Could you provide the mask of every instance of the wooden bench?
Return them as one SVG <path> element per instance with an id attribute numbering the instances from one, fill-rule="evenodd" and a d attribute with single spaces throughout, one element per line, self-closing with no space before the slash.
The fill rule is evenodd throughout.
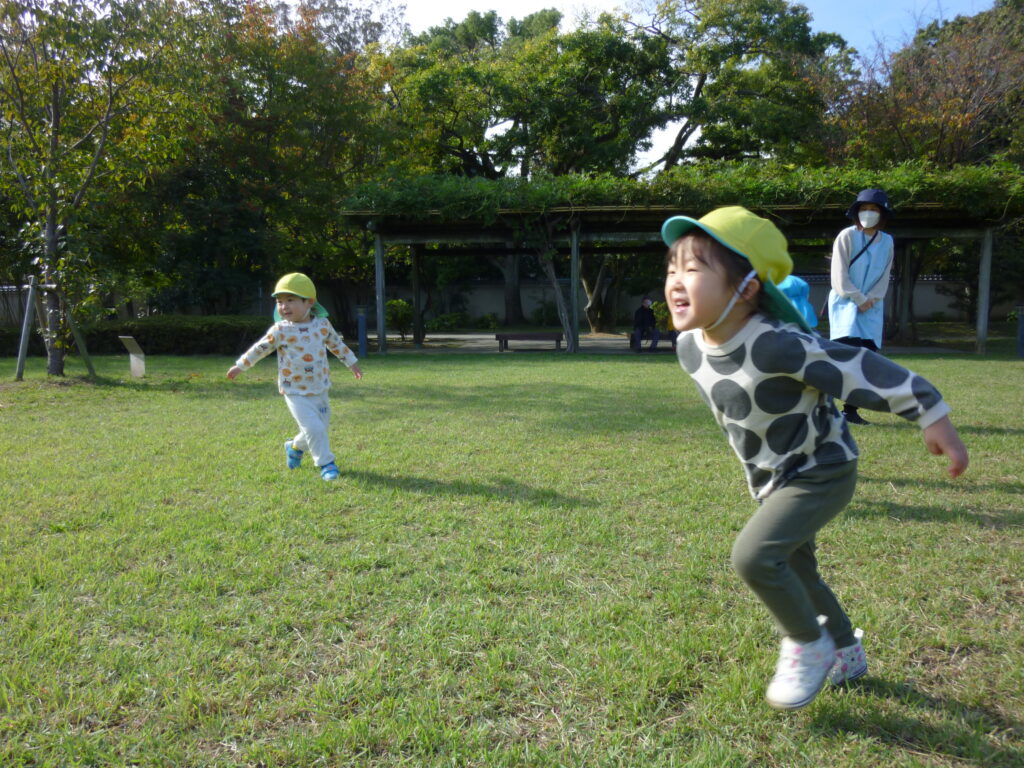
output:
<path id="1" fill-rule="evenodd" d="M 561 345 L 563 338 L 563 333 L 559 332 L 508 332 L 496 334 L 500 352 L 508 350 L 508 341 L 513 340 L 542 341 L 554 341 L 557 349 L 561 349 Z"/>

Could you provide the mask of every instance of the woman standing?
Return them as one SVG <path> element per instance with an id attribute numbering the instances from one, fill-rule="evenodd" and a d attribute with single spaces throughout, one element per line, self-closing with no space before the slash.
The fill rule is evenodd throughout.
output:
<path id="1" fill-rule="evenodd" d="M 885 192 L 880 189 L 866 189 L 861 191 L 845 215 L 856 223 L 840 232 L 834 242 L 831 263 L 831 289 L 828 302 L 830 339 L 856 347 L 864 347 L 877 352 L 881 349 L 884 320 L 883 300 L 887 291 L 894 255 L 893 238 L 882 231 L 893 213 Z M 843 409 L 848 422 L 854 424 L 867 424 L 855 407 L 846 404 Z"/>

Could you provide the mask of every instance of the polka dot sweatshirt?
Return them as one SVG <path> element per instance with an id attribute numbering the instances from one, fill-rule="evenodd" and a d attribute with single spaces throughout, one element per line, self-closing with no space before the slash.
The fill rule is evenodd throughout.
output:
<path id="1" fill-rule="evenodd" d="M 326 318 L 312 317 L 308 322 L 298 323 L 282 320 L 270 327 L 265 336 L 242 355 L 234 364 L 246 371 L 276 349 L 278 358 L 278 387 L 282 395 L 311 395 L 320 394 L 331 388 L 327 351 L 331 352 L 349 368 L 359 362 Z"/>
<path id="2" fill-rule="evenodd" d="M 762 500 L 795 475 L 819 465 L 836 464 L 856 459 L 859 450 L 832 398 L 866 409 L 892 412 L 925 428 L 947 414 L 950 410 L 935 387 L 921 377 L 869 350 L 839 344 L 757 313 L 739 333 L 722 346 L 707 345 L 700 330 L 681 333 L 677 341 L 677 353 L 681 366 L 693 379 L 743 465 L 752 496 Z"/>

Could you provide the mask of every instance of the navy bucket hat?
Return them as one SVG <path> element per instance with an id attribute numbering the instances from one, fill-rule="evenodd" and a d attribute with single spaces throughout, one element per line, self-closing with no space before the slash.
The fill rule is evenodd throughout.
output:
<path id="1" fill-rule="evenodd" d="M 880 206 L 886 217 L 890 218 L 894 216 L 894 212 L 884 191 L 880 189 L 871 188 L 862 190 L 858 195 L 856 200 L 848 209 L 845 214 L 847 218 L 856 219 L 861 204 L 870 203 Z"/>

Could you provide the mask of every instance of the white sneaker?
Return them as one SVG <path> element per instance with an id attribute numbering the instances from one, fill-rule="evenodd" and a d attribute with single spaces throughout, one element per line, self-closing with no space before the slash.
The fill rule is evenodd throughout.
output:
<path id="1" fill-rule="evenodd" d="M 821 689 L 836 660 L 834 643 L 829 633 L 823 630 L 822 635 L 818 640 L 809 643 L 801 644 L 787 637 L 783 638 L 780 654 L 775 674 L 768 687 L 766 694 L 767 701 L 774 708 L 788 710 L 797 709 L 805 706 L 813 700 Z"/>
<path id="2" fill-rule="evenodd" d="M 854 633 L 855 644 L 835 650 L 836 662 L 831 671 L 829 677 L 831 683 L 838 686 L 850 681 L 856 680 L 866 674 L 867 670 L 866 656 L 862 644 L 863 630 L 857 628 Z"/>

